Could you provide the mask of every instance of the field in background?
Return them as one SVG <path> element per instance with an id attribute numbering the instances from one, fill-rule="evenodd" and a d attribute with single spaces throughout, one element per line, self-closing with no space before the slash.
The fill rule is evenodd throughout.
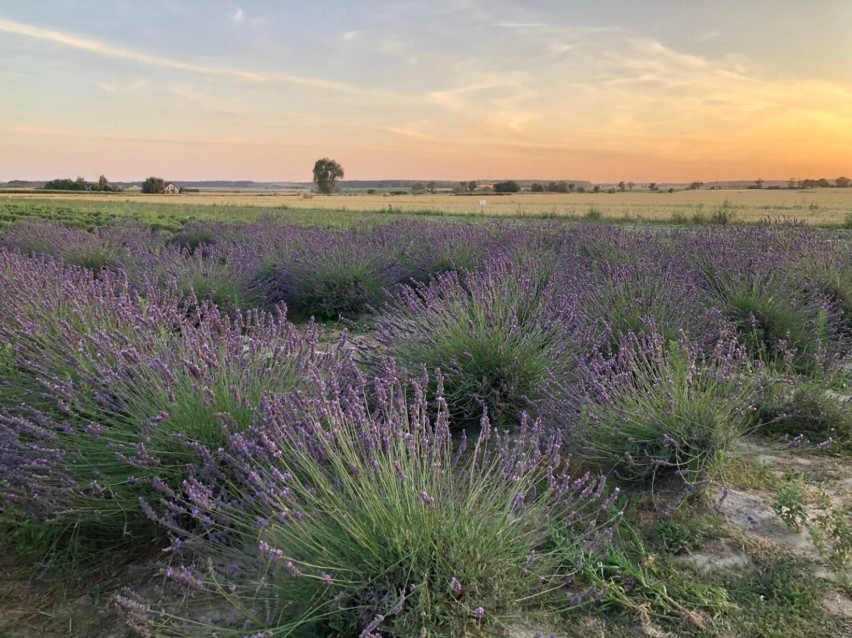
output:
<path id="1" fill-rule="evenodd" d="M 684 223 L 708 221 L 721 212 L 728 222 L 755 223 L 765 219 L 791 218 L 819 226 L 840 226 L 848 223 L 852 214 L 852 193 L 851 189 L 682 191 L 653 193 L 646 191 L 615 193 L 494 195 L 480 194 L 458 196 L 449 194 L 395 195 L 344 194 L 304 198 L 300 195 L 223 192 L 209 192 L 175 195 L 142 195 L 138 193 L 98 194 L 46 194 L 30 192 L 0 194 L 0 223 L 7 223 L 19 217 L 40 216 L 56 219 L 73 218 L 77 213 L 93 218 L 85 223 L 94 223 L 114 217 L 132 217 L 151 223 L 172 222 L 176 219 L 251 219 L 271 210 L 284 211 L 295 221 L 333 225 L 346 222 L 338 217 L 340 212 L 361 212 L 385 216 L 389 214 L 480 215 L 504 217 L 575 217 Z"/>

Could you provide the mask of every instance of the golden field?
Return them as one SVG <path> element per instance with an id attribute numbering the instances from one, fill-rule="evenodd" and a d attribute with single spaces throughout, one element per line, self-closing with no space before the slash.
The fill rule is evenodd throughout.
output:
<path id="1" fill-rule="evenodd" d="M 840 188 L 806 190 L 712 190 L 666 192 L 630 191 L 614 193 L 559 194 L 555 193 L 499 195 L 489 194 L 456 195 L 447 193 L 413 195 L 351 194 L 305 197 L 295 193 L 274 193 L 209 191 L 176 195 L 144 195 L 135 192 L 110 194 L 90 193 L 41 193 L 29 192 L 0 194 L 0 200 L 35 200 L 55 202 L 72 201 L 113 202 L 119 210 L 122 204 L 184 204 L 193 207 L 205 206 L 246 208 L 309 209 L 328 211 L 359 211 L 408 213 L 413 212 L 458 215 L 485 214 L 489 216 L 586 216 L 591 212 L 604 218 L 689 221 L 696 217 L 709 217 L 721 209 L 731 213 L 736 222 L 757 222 L 767 218 L 793 218 L 817 225 L 844 224 L 852 211 L 852 188 Z M 480 206 L 480 200 L 485 200 L 485 207 Z"/>

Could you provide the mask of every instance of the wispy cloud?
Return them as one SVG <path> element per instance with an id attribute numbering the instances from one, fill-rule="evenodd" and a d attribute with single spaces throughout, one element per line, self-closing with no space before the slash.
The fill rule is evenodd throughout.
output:
<path id="1" fill-rule="evenodd" d="M 547 23 L 539 22 L 496 22 L 491 25 L 492 27 L 510 29 L 540 29 L 548 27 Z"/>
<path id="2" fill-rule="evenodd" d="M 158 144 L 250 147 L 310 148 L 312 144 L 301 142 L 286 142 L 278 140 L 260 140 L 246 139 L 239 137 L 215 137 L 211 136 L 197 137 L 190 137 L 155 135 L 143 135 L 121 132 L 94 132 L 54 127 L 24 126 L 0 126 L 0 131 L 16 134 L 35 135 L 50 137 L 62 137 L 116 141 L 128 141 Z"/>
<path id="3" fill-rule="evenodd" d="M 261 73 L 227 67 L 203 65 L 174 59 L 122 47 L 73 34 L 66 33 L 8 20 L 0 20 L 0 32 L 32 38 L 69 47 L 105 57 L 123 60 L 149 67 L 169 69 L 207 76 L 213 76 L 250 83 L 267 83 L 278 82 L 352 95 L 375 95 L 379 92 L 366 91 L 350 84 L 317 78 L 283 74 Z"/>
<path id="4" fill-rule="evenodd" d="M 245 17 L 245 12 L 243 8 L 237 5 L 231 13 L 230 15 L 232 20 L 236 23 L 240 23 L 244 21 Z"/>
<path id="5" fill-rule="evenodd" d="M 434 128 L 434 124 L 431 120 L 425 119 L 401 125 L 396 125 L 379 127 L 378 130 L 393 133 L 393 134 L 421 141 L 436 142 L 442 139 L 434 135 L 426 132 L 423 129 Z"/>
<path id="6" fill-rule="evenodd" d="M 225 67 L 216 67 L 185 62 L 137 51 L 82 37 L 8 20 L 0 20 L 0 31 L 50 42 L 89 52 L 97 55 L 134 62 L 145 66 L 171 69 L 205 75 L 225 77 L 242 81 L 255 82 L 262 82 L 267 79 L 264 75 L 247 71 Z"/>

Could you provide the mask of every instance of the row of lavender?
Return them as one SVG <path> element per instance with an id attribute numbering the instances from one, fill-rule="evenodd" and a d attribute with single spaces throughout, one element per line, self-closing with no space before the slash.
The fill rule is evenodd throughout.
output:
<path id="1" fill-rule="evenodd" d="M 0 476 L 3 521 L 24 541 L 47 538 L 55 547 L 118 551 L 171 537 L 172 579 L 227 601 L 219 625 L 231 624 L 235 636 L 266 631 L 273 636 L 302 628 L 345 635 L 414 635 L 423 627 L 448 636 L 540 606 L 562 610 L 591 595 L 576 576 L 612 532 L 614 491 L 597 477 L 608 473 L 615 481 L 649 481 L 671 474 L 689 489 L 700 484 L 732 440 L 760 420 L 802 428 L 779 387 L 797 378 L 824 385 L 843 373 L 852 335 L 852 254 L 849 244 L 803 229 L 786 227 L 641 233 L 605 226 L 480 226 L 403 223 L 339 232 L 271 224 L 196 227 L 170 239 L 139 227 L 109 227 L 92 235 L 53 226 L 11 228 L 0 251 Z M 332 344 L 313 321 L 299 327 L 285 320 L 282 300 L 306 314 L 373 314 L 370 333 Z M 208 631 L 128 598 L 124 600 L 136 625 L 157 634 Z M 815 424 L 814 442 L 848 441 L 849 432 L 826 432 Z M 568 468 L 569 455 L 583 470 Z"/>

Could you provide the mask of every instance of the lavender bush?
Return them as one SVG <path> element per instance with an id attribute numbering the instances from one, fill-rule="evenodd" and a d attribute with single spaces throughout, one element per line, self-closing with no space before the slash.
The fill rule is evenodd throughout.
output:
<path id="1" fill-rule="evenodd" d="M 248 427 L 264 393 L 310 388 L 313 372 L 331 367 L 348 369 L 345 347 L 322 352 L 318 347 L 320 330 L 311 323 L 301 332 L 279 315 L 257 312 L 230 317 L 208 302 L 182 302 L 179 292 L 163 293 L 153 289 L 139 295 L 122 276 L 109 274 L 96 279 L 91 271 L 63 268 L 52 262 L 0 254 L 7 264 L 0 274 L 4 302 L 0 341 L 5 346 L 0 405 L 0 483 L 3 489 L 6 516 L 52 524 L 60 536 L 71 533 L 75 542 L 127 543 L 152 534 L 151 526 L 138 506 L 138 494 L 154 477 L 176 485 L 186 474 L 188 464 L 198 463 L 197 444 L 216 446 L 225 440 L 227 428 L 236 431 Z"/>
<path id="2" fill-rule="evenodd" d="M 472 450 L 454 449 L 440 377 L 433 385 L 426 378 L 406 383 L 391 375 L 353 386 L 328 380 L 325 394 L 311 398 L 299 393 L 268 398 L 253 429 L 231 437 L 224 451 L 211 451 L 236 479 L 224 493 L 210 487 L 208 472 L 186 482 L 179 494 L 163 491 L 170 511 L 162 520 L 175 534 L 174 550 L 178 556 L 196 555 L 198 560 L 173 564 L 167 575 L 217 598 L 227 617 L 246 619 L 232 630 L 217 628 L 218 635 L 291 635 L 406 636 L 425 635 L 459 636 L 500 626 L 521 614 L 542 608 L 567 609 L 583 599 L 573 579 L 581 554 L 589 557 L 609 538 L 612 497 L 606 498 L 601 480 L 588 474 L 574 479 L 568 472 L 558 438 L 547 437 L 540 426 L 524 420 L 519 432 L 512 436 L 491 427 L 486 417 Z M 156 635 L 206 635 L 212 628 L 165 615 Z M 437 398 L 430 402 L 426 387 L 437 387 Z M 194 520 L 189 530 L 180 520 Z"/>
<path id="3" fill-rule="evenodd" d="M 755 385 L 745 350 L 733 339 L 720 339 L 712 355 L 703 356 L 684 338 L 675 343 L 667 343 L 660 335 L 644 333 L 623 336 L 617 356 L 610 358 L 598 356 L 591 362 L 578 404 L 580 414 L 576 425 L 568 434 L 577 454 L 620 479 L 628 481 L 651 481 L 663 475 L 677 475 L 691 485 L 699 481 L 717 466 L 725 450 L 751 423 Z"/>
<path id="4" fill-rule="evenodd" d="M 403 279 L 402 271 L 392 255 L 375 244 L 353 234 L 316 230 L 303 232 L 300 244 L 269 259 L 262 275 L 266 304 L 274 304 L 283 301 L 299 316 L 312 316 L 322 319 L 355 318 L 381 303 L 385 297 L 385 290 Z"/>
<path id="5" fill-rule="evenodd" d="M 375 342 L 364 342 L 361 352 L 362 358 L 374 370 L 381 369 L 387 356 L 393 358 L 401 370 L 416 376 L 423 370 L 441 369 L 445 375 L 445 397 L 454 420 L 459 426 L 478 422 L 485 408 L 497 423 L 515 422 L 523 411 L 533 409 L 551 395 L 553 376 L 565 379 L 572 376 L 573 354 L 579 348 L 575 328 L 574 300 L 564 292 L 561 282 L 537 276 L 533 263 L 522 269 L 504 257 L 496 257 L 480 272 L 464 271 L 439 275 L 431 283 L 402 288 L 376 319 Z"/>
<path id="6" fill-rule="evenodd" d="M 260 264 L 257 257 L 245 251 L 243 246 L 222 242 L 189 253 L 186 249 L 168 248 L 150 256 L 145 265 L 141 264 L 137 271 L 146 280 L 156 280 L 163 287 L 175 287 L 187 298 L 211 302 L 222 312 L 232 314 L 237 311 L 244 312 L 259 308 L 263 301 L 261 292 L 256 282 Z"/>
<path id="7" fill-rule="evenodd" d="M 630 333 L 658 331 L 665 341 L 677 341 L 683 332 L 702 347 L 710 348 L 719 335 L 723 324 L 721 312 L 710 306 L 694 278 L 683 264 L 661 258 L 661 255 L 647 254 L 628 264 L 614 264 L 608 261 L 574 265 L 572 285 L 576 288 L 580 318 L 583 324 L 596 329 L 604 335 L 604 343 L 607 348 L 617 351 L 624 336 Z"/>
<path id="8" fill-rule="evenodd" d="M 752 356 L 782 372 L 791 367 L 796 374 L 814 374 L 830 369 L 837 356 L 846 351 L 843 342 L 834 339 L 842 317 L 830 299 L 815 287 L 803 286 L 791 272 L 791 265 L 811 251 L 820 238 L 805 230 L 781 226 L 729 230 L 723 233 L 706 231 L 697 233 L 692 242 L 684 245 L 695 265 L 706 293 L 737 330 Z"/>
<path id="9" fill-rule="evenodd" d="M 487 253 L 497 247 L 504 235 L 501 228 L 483 227 L 460 223 L 448 224 L 428 222 L 413 222 L 407 221 L 381 225 L 369 232 L 370 240 L 388 248 L 389 254 L 394 254 L 407 279 L 425 282 L 434 276 L 446 272 L 479 269 Z"/>

